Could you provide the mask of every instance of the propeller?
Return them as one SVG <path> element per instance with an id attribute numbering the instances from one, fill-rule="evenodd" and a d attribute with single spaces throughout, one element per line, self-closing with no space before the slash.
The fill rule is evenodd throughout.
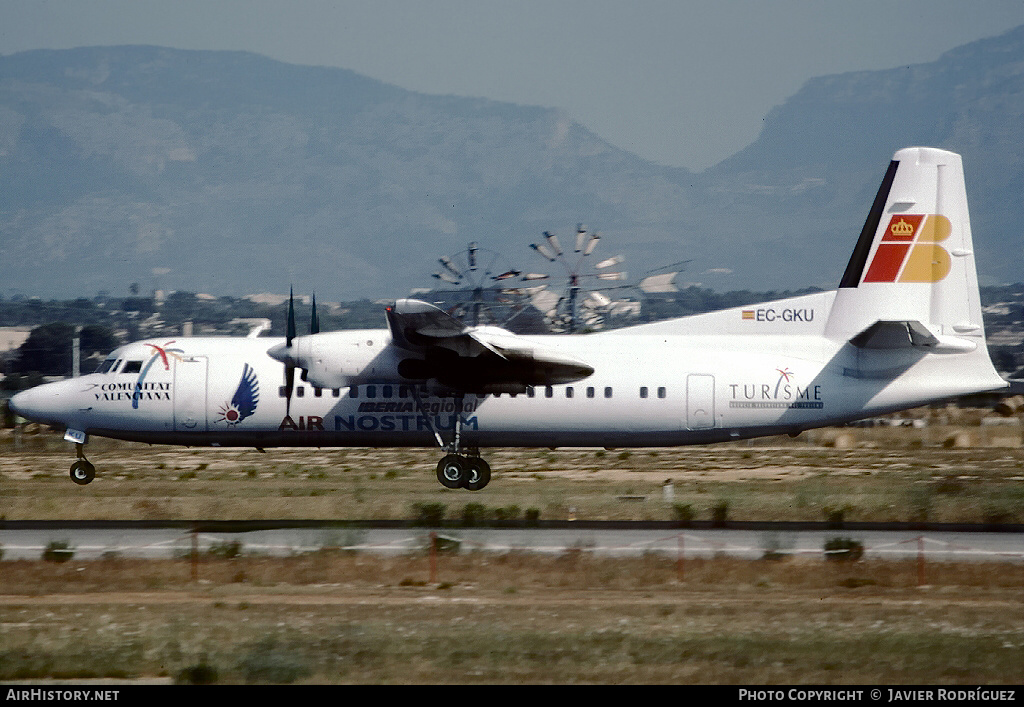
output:
<path id="1" fill-rule="evenodd" d="M 268 351 L 269 355 L 285 364 L 285 381 L 286 415 L 290 415 L 290 405 L 293 393 L 296 364 L 298 358 L 297 353 L 293 348 L 293 343 L 297 336 L 296 325 L 293 288 L 290 288 L 286 332 L 286 341 L 284 346 L 278 345 Z M 310 334 L 316 334 L 320 332 L 320 324 L 314 294 L 312 298 L 312 309 L 310 323 Z M 301 379 L 306 380 L 307 371 L 303 369 Z"/>
<path id="2" fill-rule="evenodd" d="M 296 336 L 296 330 L 293 288 L 290 288 L 288 312 L 286 331 L 286 345 L 287 357 L 285 361 L 286 410 L 286 415 L 290 417 L 290 404 L 293 392 L 295 366 L 291 355 L 292 349 L 292 343 Z"/>
<path id="3" fill-rule="evenodd" d="M 317 311 L 315 291 L 312 296 L 312 307 L 310 329 L 310 334 L 316 334 L 320 332 L 320 323 Z"/>

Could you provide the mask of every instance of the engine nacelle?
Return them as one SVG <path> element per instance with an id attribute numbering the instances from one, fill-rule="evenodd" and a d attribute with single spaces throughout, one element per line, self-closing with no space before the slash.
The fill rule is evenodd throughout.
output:
<path id="1" fill-rule="evenodd" d="M 289 345 L 280 343 L 267 351 L 272 358 L 302 370 L 302 379 L 315 387 L 333 389 L 359 384 L 364 381 L 387 380 L 401 380 L 398 369 L 401 358 L 390 344 L 390 338 L 382 337 L 380 331 L 363 331 L 359 330 L 322 333 L 298 337 Z"/>

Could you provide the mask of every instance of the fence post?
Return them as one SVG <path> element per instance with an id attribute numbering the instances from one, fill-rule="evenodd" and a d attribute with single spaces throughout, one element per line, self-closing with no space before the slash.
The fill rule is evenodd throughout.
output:
<path id="1" fill-rule="evenodd" d="M 678 545 L 677 567 L 679 583 L 683 583 L 685 580 L 685 537 L 681 532 L 677 537 Z"/>
<path id="2" fill-rule="evenodd" d="M 918 536 L 917 540 L 918 548 L 918 559 L 917 563 L 918 577 L 918 586 L 920 587 L 926 584 L 925 573 L 924 542 L 923 536 Z"/>
<path id="3" fill-rule="evenodd" d="M 191 534 L 191 551 L 190 555 L 191 567 L 191 578 L 194 583 L 198 580 L 198 547 L 197 532 L 195 528 L 193 528 Z"/>
<path id="4" fill-rule="evenodd" d="M 437 583 L 437 536 L 435 531 L 431 531 L 430 536 L 430 583 L 435 584 Z"/>

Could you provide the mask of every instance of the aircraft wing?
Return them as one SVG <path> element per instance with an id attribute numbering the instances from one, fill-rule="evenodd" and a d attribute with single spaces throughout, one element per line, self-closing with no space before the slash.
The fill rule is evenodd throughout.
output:
<path id="1" fill-rule="evenodd" d="M 415 352 L 421 352 L 431 347 L 440 346 L 454 350 L 462 347 L 467 355 L 474 355 L 468 352 L 474 348 L 475 340 L 469 334 L 470 328 L 434 305 L 419 300 L 409 299 L 399 299 L 393 307 L 388 307 L 386 311 L 388 324 L 395 344 L 401 348 Z"/>
<path id="2" fill-rule="evenodd" d="M 469 327 L 431 304 L 413 299 L 403 299 L 387 309 L 387 318 L 394 345 L 418 357 L 404 361 L 402 374 L 415 380 L 436 379 L 445 385 L 466 392 L 488 393 L 501 392 L 522 392 L 529 386 L 561 384 L 583 379 L 594 373 L 592 367 L 552 347 L 546 346 L 497 327 Z"/>

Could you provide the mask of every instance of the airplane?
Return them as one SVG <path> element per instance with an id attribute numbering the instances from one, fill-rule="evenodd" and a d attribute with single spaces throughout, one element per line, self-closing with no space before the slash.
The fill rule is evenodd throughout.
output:
<path id="1" fill-rule="evenodd" d="M 491 469 L 479 452 L 484 447 L 655 447 L 715 443 L 828 426 L 1009 386 L 993 368 L 986 346 L 962 163 L 958 153 L 915 146 L 893 154 L 837 290 L 595 333 L 524 336 L 491 326 L 468 326 L 428 303 L 404 298 L 384 310 L 388 329 L 320 332 L 314 299 L 309 334 L 297 335 L 293 297 L 289 299 L 286 337 L 202 337 L 149 339 L 117 348 L 92 374 L 39 386 L 13 396 L 9 405 L 22 417 L 66 429 L 65 439 L 76 444 L 77 457 L 69 472 L 74 483 L 89 484 L 96 474 L 83 449 L 90 435 L 147 443 L 224 447 L 438 446 L 443 455 L 436 468 L 437 480 L 448 489 L 482 490 L 491 479 Z"/>

